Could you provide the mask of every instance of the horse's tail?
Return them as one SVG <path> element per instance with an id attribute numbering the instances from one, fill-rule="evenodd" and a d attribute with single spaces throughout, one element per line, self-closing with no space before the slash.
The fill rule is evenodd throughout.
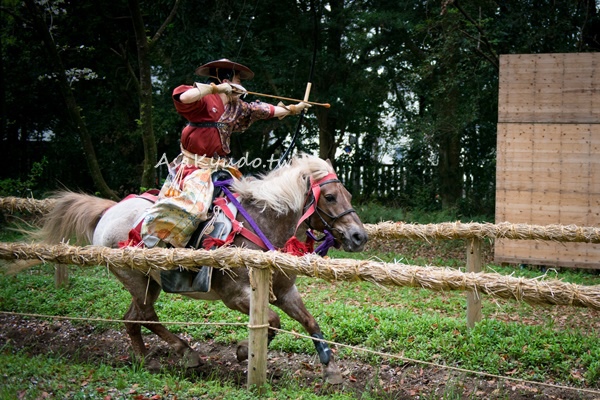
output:
<path id="1" fill-rule="evenodd" d="M 110 207 L 117 203 L 116 202 L 85 194 L 66 191 L 62 191 L 54 194 L 51 198 L 55 200 L 55 204 L 51 211 L 46 214 L 42 220 L 43 225 L 40 230 L 36 231 L 31 234 L 33 240 L 53 244 L 64 242 L 77 245 L 91 244 L 95 228 L 103 214 Z"/>
<path id="2" fill-rule="evenodd" d="M 116 203 L 112 201 L 89 195 L 65 191 L 54 193 L 51 199 L 55 200 L 54 206 L 42 219 L 42 228 L 34 231 L 24 230 L 20 231 L 27 235 L 28 239 L 49 244 L 57 244 L 61 242 L 68 242 L 72 244 L 82 244 L 91 243 L 95 228 L 103 214 L 107 209 Z M 2 268 L 6 274 L 12 275 L 31 268 L 44 262 L 38 260 L 15 260 L 11 262 L 3 263 Z"/>

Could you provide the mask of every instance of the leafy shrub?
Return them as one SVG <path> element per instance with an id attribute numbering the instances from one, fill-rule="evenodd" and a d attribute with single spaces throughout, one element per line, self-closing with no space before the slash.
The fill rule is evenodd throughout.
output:
<path id="1" fill-rule="evenodd" d="M 49 161 L 44 156 L 40 162 L 34 162 L 26 180 L 22 181 L 20 178 L 16 179 L 9 178 L 0 180 L 0 196 L 3 197 L 10 196 L 27 197 L 31 197 L 38 184 L 41 177 Z"/>

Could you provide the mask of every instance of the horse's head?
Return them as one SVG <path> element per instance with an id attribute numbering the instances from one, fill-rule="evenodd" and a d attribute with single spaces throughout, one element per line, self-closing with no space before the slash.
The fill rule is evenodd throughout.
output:
<path id="1" fill-rule="evenodd" d="M 281 220 L 273 227 L 273 218 L 292 217 L 286 232 L 294 234 L 298 228 L 298 224 L 304 222 L 317 231 L 330 231 L 339 246 L 340 245 L 347 251 L 362 251 L 367 240 L 367 234 L 351 203 L 351 196 L 338 179 L 330 163 L 317 157 L 304 155 L 300 157 L 295 157 L 290 164 L 286 164 L 257 180 L 245 178 L 232 184 L 234 191 L 238 193 L 240 201 L 257 209 L 259 217 L 264 219 L 265 229 L 285 226 Z M 298 215 L 302 215 L 300 222 L 297 220 Z"/>
<path id="2" fill-rule="evenodd" d="M 317 180 L 311 179 L 311 187 L 306 206 L 307 209 L 313 206 L 314 212 L 307 218 L 309 226 L 321 232 L 328 231 L 333 235 L 337 243 L 341 245 L 345 251 L 354 252 L 361 251 L 367 241 L 368 236 L 360 219 L 351 204 L 351 195 L 342 184 L 333 171 L 331 164 L 327 161 L 331 170 L 327 175 Z"/>

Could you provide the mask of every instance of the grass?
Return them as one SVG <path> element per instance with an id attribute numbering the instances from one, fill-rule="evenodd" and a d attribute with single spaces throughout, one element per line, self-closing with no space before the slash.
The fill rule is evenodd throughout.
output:
<path id="1" fill-rule="evenodd" d="M 540 317 L 532 324 L 498 320 L 497 315 L 519 316 L 523 320 L 552 307 L 538 309 L 521 303 L 484 301 L 484 320 L 471 330 L 466 329 L 464 317 L 465 296 L 461 293 L 432 293 L 423 289 L 397 288 L 389 289 L 362 282 L 358 283 L 342 282 L 331 283 L 307 278 L 299 278 L 298 286 L 310 310 L 317 318 L 327 337 L 340 343 L 359 346 L 416 359 L 496 374 L 506 374 L 532 380 L 561 382 L 572 385 L 596 385 L 600 374 L 600 341 L 598 333 L 570 327 L 556 326 L 551 314 L 546 318 Z M 0 277 L 0 302 L 3 311 L 119 319 L 129 301 L 128 294 L 109 276 L 104 268 L 72 268 L 69 289 L 53 289 L 52 266 L 45 266 L 15 277 Z M 198 320 L 247 322 L 247 317 L 230 311 L 220 303 L 199 302 L 175 295 L 162 297 L 156 307 L 163 320 L 178 321 Z M 171 328 L 177 332 L 185 331 L 196 340 L 212 339 L 228 344 L 246 337 L 245 327 L 181 326 Z M 311 342 L 280 334 L 270 348 L 288 352 L 314 353 Z M 14 376 L 36 375 L 17 360 L 27 354 L 13 354 L 9 348 L 2 351 L 3 364 L 11 381 Z M 380 363 L 382 357 L 341 348 L 338 353 L 341 358 L 358 359 L 371 363 Z M 287 330 L 303 331 L 299 323 L 282 314 L 282 326 Z M 2 390 L 22 390 L 32 385 L 30 380 L 18 379 Z M 38 363 L 55 362 L 56 369 L 66 368 L 64 360 L 45 360 L 41 356 Z M 135 369 L 135 382 L 147 382 L 144 373 Z M 385 361 L 392 365 L 404 363 L 394 359 Z M 93 323 L 101 328 L 108 328 L 108 323 Z M 573 371 L 585 371 L 580 379 Z M 523 270 L 522 275 L 530 275 L 531 271 Z M 45 388 L 48 383 L 33 386 Z M 91 367 L 98 374 L 103 370 Z M 161 379 L 173 379 L 168 375 Z"/>
<path id="2" fill-rule="evenodd" d="M 456 209 L 449 210 L 429 211 L 425 211 L 418 209 L 406 210 L 381 204 L 377 202 L 371 201 L 370 202 L 359 204 L 355 204 L 355 208 L 364 223 L 368 223 L 375 224 L 384 221 L 400 221 L 405 223 L 426 224 L 433 224 L 451 221 L 476 222 L 493 222 L 494 217 L 487 215 L 464 216 L 459 214 Z"/>
<path id="3" fill-rule="evenodd" d="M 308 308 L 317 319 L 327 339 L 419 360 L 530 380 L 599 389 L 600 369 L 600 336 L 598 330 L 598 312 L 567 307 L 531 306 L 523 303 L 483 298 L 483 320 L 470 330 L 465 325 L 465 294 L 456 292 L 436 293 L 422 289 L 381 287 L 365 282 L 332 282 L 300 277 L 297 284 Z M 103 363 L 91 365 L 55 354 L 33 355 L 24 350 L 16 350 L 7 342 L 0 350 L 0 399 L 22 398 L 31 399 L 43 398 L 48 392 L 57 398 L 153 398 L 213 398 L 232 399 L 255 398 L 254 394 L 217 375 L 198 382 L 174 370 L 151 375 L 137 364 L 119 368 Z M 129 295 L 104 267 L 74 267 L 70 269 L 69 288 L 54 289 L 53 266 L 45 265 L 13 277 L 0 275 L 0 311 L 115 319 L 120 319 L 130 301 Z M 176 295 L 162 295 L 157 304 L 157 311 L 163 321 L 209 321 L 248 322 L 247 317 L 229 310 L 221 302 L 200 302 Z M 175 332 L 188 334 L 196 341 L 211 339 L 221 343 L 232 343 L 247 337 L 246 327 L 195 325 L 169 327 Z M 281 379 L 285 384 L 268 383 L 265 396 L 271 398 L 319 398 L 310 387 L 302 387 L 295 379 Z M 356 255 L 333 251 L 331 257 L 374 258 L 389 262 L 400 261 L 407 264 L 426 264 L 426 260 L 409 252 L 402 254 L 370 250 Z M 405 361 L 339 347 L 337 352 L 343 366 L 344 360 L 358 360 L 375 365 L 403 366 Z M 315 354 L 312 342 L 280 333 L 269 348 L 285 352 Z M 567 282 L 589 285 L 600 285 L 600 277 L 592 274 L 558 270 L 556 277 Z M 533 269 L 504 267 L 488 264 L 485 271 L 530 278 L 538 277 L 541 273 Z M 303 332 L 299 323 L 280 313 L 284 330 Z M 435 398 L 461 398 L 459 384 L 447 386 L 447 392 Z M 465 262 L 455 259 L 445 259 L 440 256 L 434 263 L 441 266 L 462 267 Z M 98 329 L 123 329 L 108 322 L 93 322 Z M 442 244 L 442 255 L 456 246 L 464 246 L 459 242 Z M 329 398 L 338 399 L 353 398 L 349 393 L 333 393 Z M 374 392 L 362 394 L 362 398 L 386 398 Z M 420 247 L 423 243 L 413 242 L 408 246 Z"/>
<path id="4" fill-rule="evenodd" d="M 13 353 L 5 346 L 0 353 L 3 369 L 0 379 L 0 399 L 43 399 L 47 398 L 66 399 L 187 399 L 198 398 L 232 400 L 263 398 L 296 399 L 300 396 L 304 399 L 314 399 L 321 398 L 310 391 L 293 384 L 275 390 L 267 385 L 261 397 L 215 376 L 199 381 L 193 380 L 176 373 L 151 374 L 138 365 L 120 368 L 102 364 L 82 364 L 58 357 L 30 356 L 23 352 Z M 354 398 L 348 394 L 332 394 L 331 399 L 341 400 Z"/>

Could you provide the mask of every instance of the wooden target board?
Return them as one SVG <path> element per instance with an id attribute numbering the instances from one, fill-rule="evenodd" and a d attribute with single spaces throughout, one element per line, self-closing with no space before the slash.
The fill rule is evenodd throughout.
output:
<path id="1" fill-rule="evenodd" d="M 555 224 L 600 227 L 600 53 L 572 53 L 564 54 L 504 55 L 500 58 L 499 106 L 497 146 L 496 200 L 496 222 L 523 223 L 537 225 Z M 600 269 L 600 244 L 523 241 L 502 239 L 495 242 L 495 261 L 499 262 Z"/>

